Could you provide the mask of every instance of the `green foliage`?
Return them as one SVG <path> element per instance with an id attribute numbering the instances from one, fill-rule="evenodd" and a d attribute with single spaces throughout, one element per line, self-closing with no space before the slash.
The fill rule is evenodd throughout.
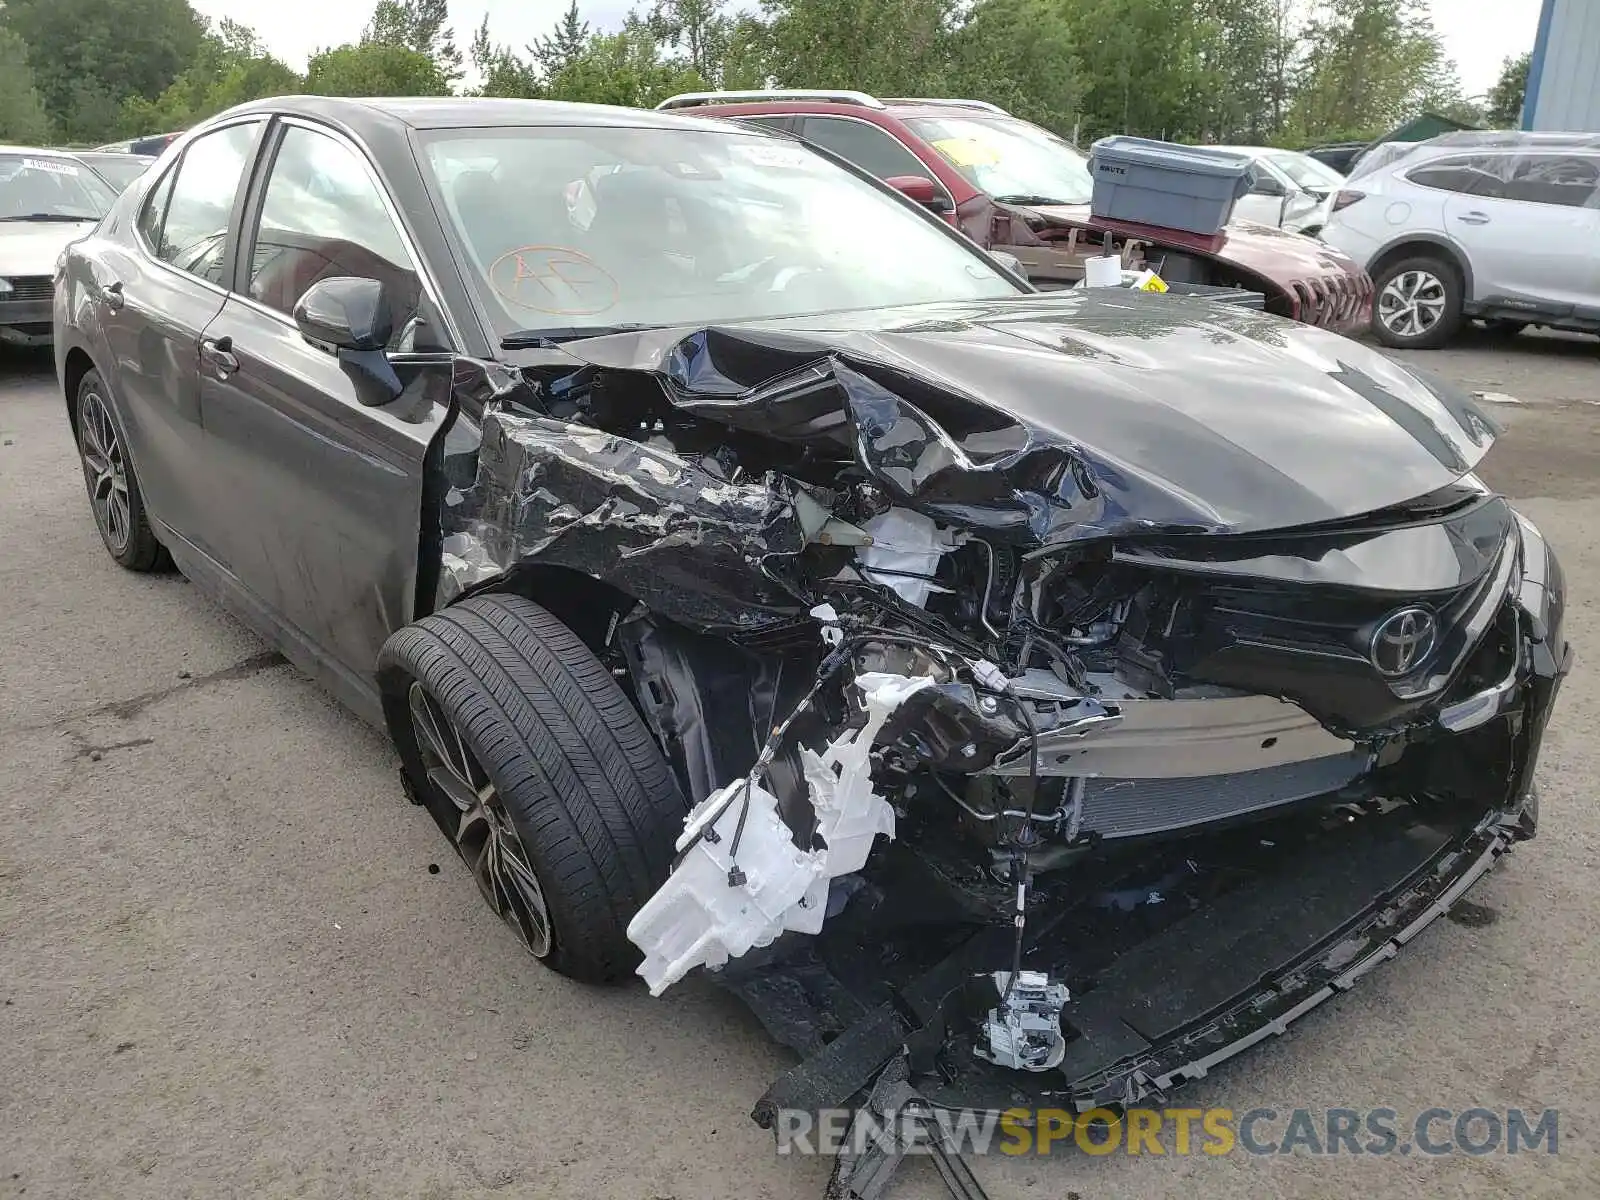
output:
<path id="1" fill-rule="evenodd" d="M 0 142 L 37 146 L 50 140 L 50 122 L 35 86 L 25 43 L 11 30 L 0 27 Z"/>
<path id="2" fill-rule="evenodd" d="M 1504 61 L 1500 77 L 1488 94 L 1485 119 L 1490 126 L 1496 128 L 1520 128 L 1527 84 L 1531 67 L 1531 51 Z"/>
<path id="3" fill-rule="evenodd" d="M 123 102 L 118 124 L 119 132 L 127 136 L 183 129 L 235 105 L 268 96 L 294 93 L 303 85 L 300 76 L 267 52 L 253 29 L 225 18 L 213 29 L 207 29 L 195 59 L 154 102 L 134 95 Z"/>
<path id="4" fill-rule="evenodd" d="M 359 42 L 319 52 L 303 80 L 265 50 L 252 30 L 231 20 L 209 27 L 184 0 L 0 0 L 0 76 L 0 128 L 87 142 L 184 127 L 239 102 L 294 90 L 353 95 L 471 94 L 649 105 L 675 91 L 779 86 L 852 88 L 884 95 L 950 95 L 985 100 L 1083 142 L 1121 131 L 1180 140 L 1288 144 L 1371 136 L 1429 109 L 1466 122 L 1518 123 L 1529 58 L 1510 59 L 1483 109 L 1465 99 L 1421 0 L 762 0 L 758 11 L 745 0 L 648 0 L 616 29 L 594 30 L 573 0 L 549 32 L 519 51 L 495 41 L 485 17 L 462 55 L 449 25 L 449 0 L 377 0 Z"/>
<path id="5" fill-rule="evenodd" d="M 1461 102 L 1459 84 L 1421 0 L 1319 0 L 1304 35 L 1313 49 L 1305 65 L 1287 123 L 1307 136 L 1332 140 L 1342 137 L 1378 136 L 1424 110 L 1450 108 Z"/>
<path id="6" fill-rule="evenodd" d="M 542 79 L 550 79 L 577 61 L 588 50 L 591 40 L 590 25 L 580 19 L 577 0 L 573 0 L 550 35 L 536 39 L 528 48 L 532 61 L 532 68 Z"/>
<path id="7" fill-rule="evenodd" d="M 492 97 L 535 98 L 543 94 L 536 71 L 507 47 L 492 40 L 486 15 L 472 37 L 468 56 L 481 83 L 469 94 Z"/>
<path id="8" fill-rule="evenodd" d="M 1082 100 L 1080 69 L 1064 0 L 979 0 L 952 35 L 949 85 L 952 95 L 996 103 L 1008 111 L 1069 136 L 1073 131 Z"/>
<path id="9" fill-rule="evenodd" d="M 451 86 L 463 76 L 463 57 L 455 43 L 452 29 L 447 24 L 449 17 L 447 0 L 379 0 L 361 41 L 403 47 L 426 56 L 434 62 L 441 77 Z"/>
<path id="10" fill-rule="evenodd" d="M 381 42 L 363 42 L 321 51 L 309 60 L 305 88 L 309 94 L 354 97 L 448 95 L 450 90 L 437 62 L 425 53 L 405 47 Z"/>
<path id="11" fill-rule="evenodd" d="M 882 95 L 936 95 L 948 89 L 958 8 L 955 0 L 763 0 L 771 41 L 771 68 L 774 82 L 785 87 L 851 88 Z"/>
<path id="12" fill-rule="evenodd" d="M 683 61 L 664 57 L 661 38 L 645 19 L 631 14 L 619 33 L 591 35 L 581 52 L 549 77 L 544 88 L 550 99 L 648 108 L 675 92 L 703 90 L 708 86 L 705 80 Z"/>
<path id="13" fill-rule="evenodd" d="M 126 96 L 140 96 L 154 101 L 197 55 L 202 39 L 202 23 L 185 0 L 6 0 L 0 20 L 27 45 L 35 85 L 57 136 L 65 140 L 94 140 L 116 125 Z"/>

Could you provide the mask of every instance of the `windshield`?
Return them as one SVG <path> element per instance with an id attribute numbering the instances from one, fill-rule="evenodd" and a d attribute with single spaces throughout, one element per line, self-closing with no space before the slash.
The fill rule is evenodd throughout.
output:
<path id="1" fill-rule="evenodd" d="M 905 122 L 974 186 L 996 200 L 1023 203 L 1084 204 L 1091 200 L 1093 184 L 1085 156 L 1060 137 L 1013 117 L 912 117 Z"/>
<path id="2" fill-rule="evenodd" d="M 113 191 L 87 167 L 73 160 L 44 155 L 0 154 L 0 219 L 64 219 L 99 220 L 115 198 Z"/>
<path id="3" fill-rule="evenodd" d="M 146 157 L 130 155 L 95 155 L 84 159 L 100 177 L 119 193 L 143 175 L 154 160 Z"/>
<path id="4" fill-rule="evenodd" d="M 888 194 L 794 142 L 729 128 L 727 132 L 653 128 L 525 127 L 434 131 L 425 135 L 425 158 L 443 208 L 454 226 L 499 331 L 600 329 L 622 325 L 686 324 L 1013 295 L 1019 290 L 986 260 Z"/>
<path id="5" fill-rule="evenodd" d="M 1339 187 L 1345 178 L 1337 172 L 1307 155 L 1288 153 L 1268 155 L 1268 161 L 1303 190 L 1328 191 Z"/>
<path id="6" fill-rule="evenodd" d="M 1418 143 L 1402 143 L 1397 142 L 1382 144 L 1366 151 L 1356 159 L 1347 178 L 1352 181 L 1365 177 L 1394 164 L 1418 149 Z"/>

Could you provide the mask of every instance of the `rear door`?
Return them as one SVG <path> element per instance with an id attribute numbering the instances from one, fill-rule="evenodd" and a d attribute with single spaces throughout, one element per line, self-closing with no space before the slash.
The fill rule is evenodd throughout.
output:
<path id="1" fill-rule="evenodd" d="M 222 271 L 229 249 L 230 218 L 243 200 L 244 181 L 266 119 L 256 118 L 221 127 L 196 139 L 149 192 L 137 213 L 134 247 L 110 245 L 94 267 L 102 325 L 109 352 L 102 364 L 127 432 L 145 503 L 153 516 L 171 532 L 214 557 L 215 548 L 208 480 L 203 465 L 198 368 L 200 335 L 226 302 Z"/>
<path id="2" fill-rule="evenodd" d="M 201 350 L 201 398 L 211 467 L 221 484 L 216 493 L 227 561 L 250 596 L 345 700 L 372 716 L 371 673 L 387 634 L 412 620 L 416 605 L 425 457 L 448 418 L 452 365 L 443 313 L 425 293 L 417 254 L 379 177 L 359 145 L 327 127 L 287 117 L 275 126 L 245 214 L 234 293 L 207 330 Z M 300 334 L 292 316 L 297 301 L 317 281 L 339 275 L 381 279 L 396 319 L 389 359 L 405 389 L 398 398 L 329 347 L 313 344 Z"/>
<path id="3" fill-rule="evenodd" d="M 1594 187 L 1562 182 L 1561 165 L 1573 159 L 1572 154 L 1539 154 L 1505 151 L 1437 160 L 1408 173 L 1411 183 L 1450 191 L 1444 206 L 1445 232 L 1466 251 L 1472 273 L 1471 300 L 1476 303 L 1560 315 L 1590 301 L 1594 287 L 1595 210 L 1586 207 Z M 1587 252 L 1574 253 L 1574 247 L 1585 247 Z"/>

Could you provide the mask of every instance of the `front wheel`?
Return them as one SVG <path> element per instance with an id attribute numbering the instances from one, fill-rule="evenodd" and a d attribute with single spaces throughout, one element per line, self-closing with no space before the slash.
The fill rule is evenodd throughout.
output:
<path id="1" fill-rule="evenodd" d="M 1382 270 L 1375 281 L 1375 298 L 1371 327 L 1376 337 L 1387 346 L 1405 349 L 1430 349 L 1442 347 L 1455 335 L 1462 321 L 1463 288 L 1460 274 L 1453 265 L 1437 257 L 1419 256 L 1394 262 Z"/>
<path id="2" fill-rule="evenodd" d="M 411 787 L 464 858 L 486 900 L 531 955 L 561 973 L 586 982 L 606 982 L 628 975 L 640 957 L 625 935 L 629 920 L 666 878 L 687 808 L 675 778 L 639 715 L 607 669 L 572 631 L 534 602 L 514 595 L 484 595 L 464 601 L 394 633 L 379 658 L 379 675 L 386 717 Z"/>

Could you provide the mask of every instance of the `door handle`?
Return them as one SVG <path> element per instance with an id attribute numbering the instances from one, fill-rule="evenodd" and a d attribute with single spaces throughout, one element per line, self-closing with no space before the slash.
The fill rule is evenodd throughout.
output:
<path id="1" fill-rule="evenodd" d="M 125 302 L 123 283 L 119 280 L 114 280 L 104 285 L 104 300 L 107 308 L 114 312 L 121 310 Z"/>
<path id="2" fill-rule="evenodd" d="M 225 335 L 219 339 L 203 338 L 201 342 L 201 357 L 212 366 L 219 379 L 223 379 L 240 368 L 239 362 L 232 352 L 232 340 L 230 336 Z"/>
<path id="3" fill-rule="evenodd" d="M 1471 211 L 1460 215 L 1457 219 L 1462 223 L 1472 225 L 1484 225 L 1490 223 L 1490 218 L 1484 213 L 1475 211 Z"/>

